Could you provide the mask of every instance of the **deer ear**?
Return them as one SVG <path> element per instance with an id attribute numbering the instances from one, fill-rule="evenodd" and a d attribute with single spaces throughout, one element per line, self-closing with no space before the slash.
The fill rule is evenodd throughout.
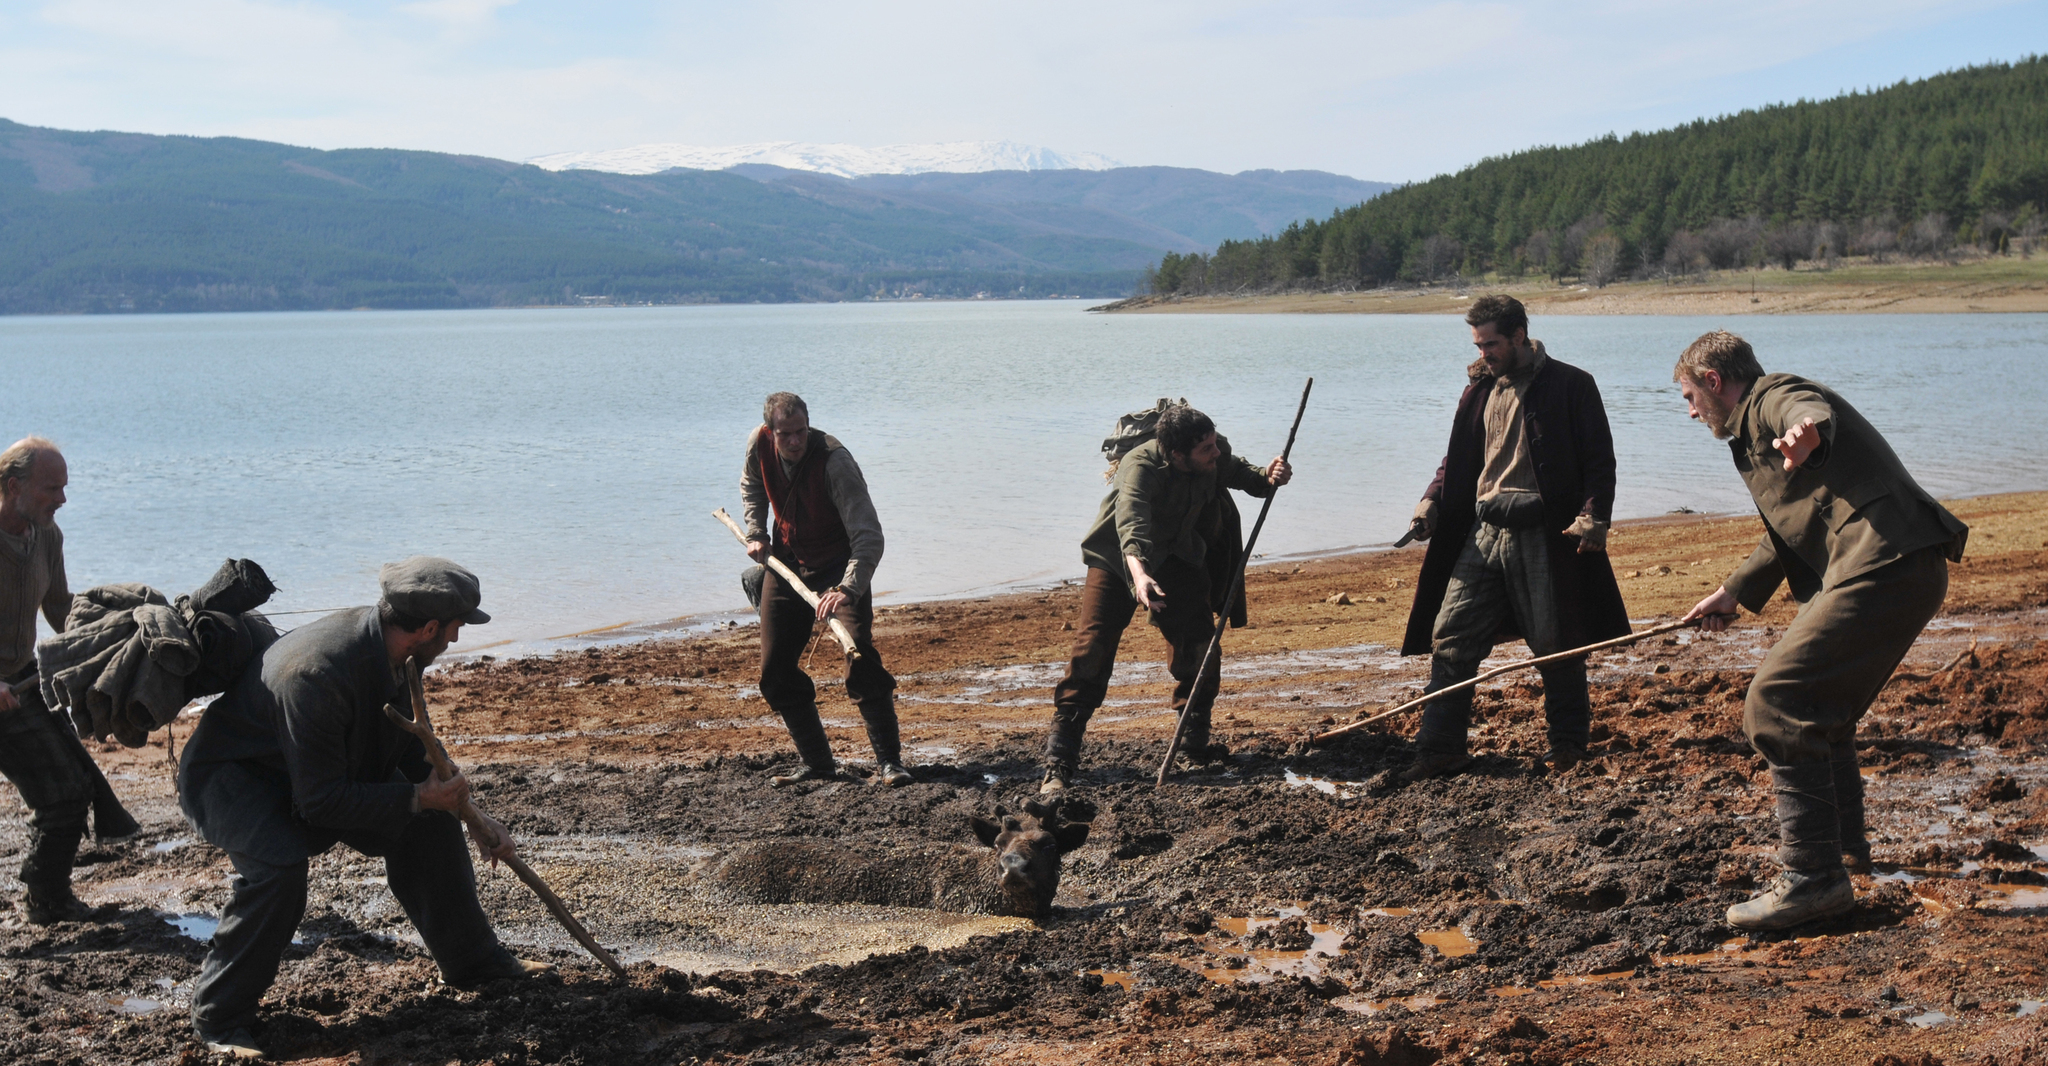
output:
<path id="1" fill-rule="evenodd" d="M 1083 846 L 1088 838 L 1092 824 L 1087 822 L 1064 822 L 1052 830 L 1062 853 L 1073 851 Z"/>
<path id="2" fill-rule="evenodd" d="M 975 814 L 970 819 L 971 827 L 975 835 L 984 845 L 993 847 L 1002 830 L 1001 826 L 989 819 Z"/>

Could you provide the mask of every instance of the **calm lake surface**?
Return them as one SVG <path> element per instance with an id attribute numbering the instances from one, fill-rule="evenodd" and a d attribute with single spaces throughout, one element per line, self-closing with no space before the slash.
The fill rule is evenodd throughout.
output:
<path id="1" fill-rule="evenodd" d="M 229 556 L 257 559 L 280 587 L 273 610 L 308 611 L 373 602 L 379 563 L 416 553 L 444 554 L 479 572 L 493 624 L 466 632 L 458 651 L 510 653 L 643 633 L 745 606 L 736 577 L 747 562 L 711 510 L 740 511 L 737 482 L 744 441 L 769 390 L 804 394 L 815 425 L 841 438 L 864 467 L 889 539 L 876 584 L 887 603 L 1080 577 L 1079 543 L 1105 491 L 1098 445 L 1120 413 L 1182 395 L 1212 415 L 1239 452 L 1262 462 L 1279 451 L 1305 377 L 1317 379 L 1294 455 L 1298 480 L 1279 496 L 1259 547 L 1270 556 L 1385 544 L 1398 536 L 1439 460 L 1471 350 L 1468 330 L 1452 316 L 1090 316 L 1079 301 L 0 319 L 0 438 L 39 432 L 60 442 L 71 465 L 71 502 L 61 513 L 72 587 L 140 580 L 174 594 L 190 591 Z M 1597 376 L 1613 423 L 1621 472 L 1617 517 L 1750 509 L 1725 447 L 1688 419 L 1669 374 L 1678 350 L 1704 330 L 1727 326 L 1751 339 L 1767 369 L 1802 373 L 1838 388 L 1886 434 L 1925 487 L 1942 496 L 2043 488 L 2048 315 L 1739 317 L 1541 317 L 1532 329 L 1553 354 Z"/>

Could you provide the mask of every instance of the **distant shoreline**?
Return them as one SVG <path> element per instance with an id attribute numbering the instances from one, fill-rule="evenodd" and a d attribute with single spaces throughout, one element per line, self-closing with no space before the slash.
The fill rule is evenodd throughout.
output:
<path id="1" fill-rule="evenodd" d="M 2029 259 L 2001 257 L 1946 264 L 1853 264 L 1826 270 L 1803 265 L 1795 270 L 1722 271 L 1676 283 L 1655 280 L 1622 282 L 1599 288 L 1528 279 L 1325 293 L 1304 292 L 1183 297 L 1138 296 L 1090 309 L 1107 313 L 1220 313 L 1457 314 L 1478 295 L 1502 291 L 1519 297 L 1532 313 L 1558 315 L 1662 315 L 1982 313 L 2048 313 L 2048 255 Z"/>

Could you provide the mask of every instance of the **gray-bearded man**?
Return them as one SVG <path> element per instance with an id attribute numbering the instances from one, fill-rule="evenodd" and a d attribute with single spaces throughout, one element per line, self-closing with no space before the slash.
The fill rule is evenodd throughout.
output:
<path id="1" fill-rule="evenodd" d="M 309 859 L 340 843 L 385 860 L 387 884 L 450 985 L 467 987 L 552 969 L 515 958 L 502 947 L 478 902 L 474 872 L 455 813 L 471 788 L 463 774 L 441 781 L 431 772 L 421 741 L 387 719 L 384 706 L 410 707 L 404 664 L 411 657 L 424 666 L 455 642 L 463 625 L 487 623 L 475 575 L 448 560 L 421 556 L 381 568 L 379 605 L 335 612 L 282 636 L 205 712 L 179 764 L 180 805 L 205 840 L 227 852 L 238 877 L 192 992 L 196 1033 L 216 1052 L 250 1059 L 262 1055 L 251 1033 L 260 999 L 271 984 L 306 907 Z M 504 827 L 484 816 L 499 841 L 490 858 L 509 857 L 516 846 Z"/>
<path id="2" fill-rule="evenodd" d="M 1862 781 L 1853 739 L 1857 723 L 1946 596 L 1948 563 L 1962 558 L 1969 529 L 1920 488 L 1879 432 L 1832 389 L 1792 374 L 1765 374 L 1748 342 L 1717 330 L 1699 337 L 1681 356 L 1673 373 L 1693 417 L 1726 442 L 1765 523 L 1764 535 L 1752 555 L 1687 615 L 1711 632 L 1725 629 L 1739 606 L 1760 613 L 1781 584 L 1788 584 L 1800 611 L 1756 671 L 1745 701 L 1744 732 L 1771 767 L 1783 871 L 1759 896 L 1726 912 L 1730 925 L 1745 930 L 1781 929 L 1848 911 L 1855 894 L 1843 860 L 1867 870 L 1871 851 L 1865 835 Z"/>
<path id="3" fill-rule="evenodd" d="M 67 500 L 68 468 L 63 456 L 49 440 L 30 436 L 0 452 L 0 771 L 12 782 L 31 811 L 29 848 L 21 867 L 25 916 L 33 925 L 80 919 L 90 911 L 73 893 L 70 877 L 95 797 L 108 788 L 68 720 L 48 711 L 35 679 L 36 616 L 39 610 L 54 631 L 63 632 L 71 601 L 64 564 L 63 536 L 53 517 Z M 100 800 L 96 828 L 102 841 L 130 836 L 140 828 L 108 791 Z"/>
<path id="4" fill-rule="evenodd" d="M 791 569 L 819 599 L 815 610 L 772 567 L 765 570 L 759 604 L 762 659 L 759 688 L 763 699 L 783 719 L 804 766 L 772 780 L 775 785 L 836 778 L 839 771 L 818 712 L 815 685 L 800 663 L 816 623 L 836 618 L 852 636 L 856 648 L 846 656 L 845 692 L 861 714 L 876 763 L 876 783 L 895 788 L 915 781 L 903 765 L 893 680 L 872 640 L 872 577 L 885 549 L 883 531 L 859 465 L 838 440 L 809 425 L 807 404 L 795 393 L 777 392 L 765 398 L 762 425 L 750 434 L 740 480 L 749 557 L 764 563 L 771 554 Z"/>

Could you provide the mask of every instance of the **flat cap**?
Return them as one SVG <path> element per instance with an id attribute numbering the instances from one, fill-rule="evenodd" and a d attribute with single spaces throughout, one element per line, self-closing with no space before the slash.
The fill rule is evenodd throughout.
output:
<path id="1" fill-rule="evenodd" d="M 380 570 L 380 588 L 383 599 L 404 614 L 427 620 L 458 620 L 466 624 L 482 624 L 490 621 L 490 615 L 478 609 L 481 597 L 478 578 L 469 570 L 445 558 L 425 556 L 416 556 L 394 563 L 387 563 Z"/>

